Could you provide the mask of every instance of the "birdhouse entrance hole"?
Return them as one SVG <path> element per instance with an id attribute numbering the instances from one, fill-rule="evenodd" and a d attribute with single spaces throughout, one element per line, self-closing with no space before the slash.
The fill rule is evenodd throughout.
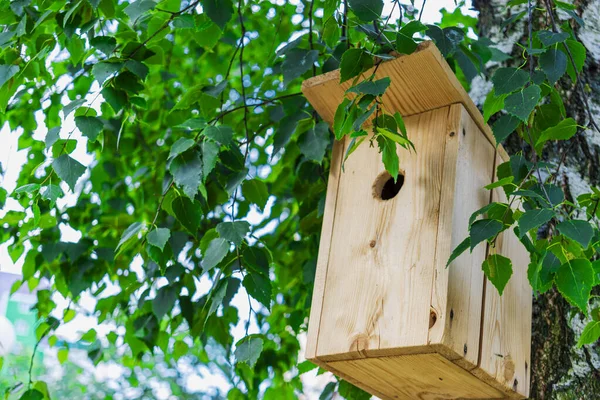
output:
<path id="1" fill-rule="evenodd" d="M 396 181 L 387 171 L 382 173 L 377 177 L 373 186 L 373 196 L 378 199 L 385 200 L 389 200 L 395 197 L 400 191 L 404 183 L 404 175 L 401 170 Z"/>

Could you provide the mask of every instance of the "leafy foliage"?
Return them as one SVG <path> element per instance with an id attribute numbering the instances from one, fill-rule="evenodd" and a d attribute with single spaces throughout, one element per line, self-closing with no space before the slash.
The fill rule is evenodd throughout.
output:
<path id="1" fill-rule="evenodd" d="M 10 241 L 10 257 L 24 260 L 23 283 L 34 289 L 42 278 L 50 278 L 53 291 L 76 304 L 85 292 L 96 298 L 95 315 L 120 327 L 111 338 L 124 344 L 132 365 L 144 362 L 144 355 L 158 351 L 176 360 L 199 348 L 201 363 L 228 367 L 228 376 L 238 376 L 230 397 L 283 398 L 303 389 L 297 371 L 299 345 L 297 336 L 306 330 L 332 141 L 350 138 L 345 160 L 360 146 L 377 146 L 386 170 L 396 179 L 399 172 L 398 146 L 416 152 L 400 114 L 385 112 L 385 94 L 391 79 L 375 79 L 375 70 L 394 52 L 411 54 L 425 38 L 434 40 L 466 89 L 489 61 L 504 62 L 511 59 L 486 38 L 466 34 L 471 30 L 477 34 L 476 19 L 446 12 L 439 25 L 422 25 L 413 9 L 393 0 L 393 12 L 403 11 L 397 20 L 382 15 L 383 0 L 337 0 L 289 2 L 191 0 L 131 1 L 103 0 L 53 1 L 33 0 L 0 4 L 5 30 L 0 38 L 0 113 L 11 130 L 22 129 L 18 147 L 29 154 L 11 194 L 0 191 L 0 206 L 10 203 L 20 209 L 3 215 L 2 243 Z M 537 158 L 530 162 L 520 153 L 498 167 L 498 180 L 490 190 L 503 190 L 510 200 L 477 211 L 470 222 L 469 237 L 455 249 L 448 265 L 463 252 L 484 242 L 493 248 L 499 236 L 513 226 L 532 257 L 528 275 L 533 288 L 541 293 L 553 285 L 574 305 L 587 315 L 591 289 L 600 283 L 593 262 L 600 234 L 593 223 L 599 215 L 600 191 L 581 196 L 575 204 L 566 200 L 551 174 L 543 181 L 537 156 L 549 142 L 572 138 L 582 127 L 567 115 L 554 83 L 567 77 L 575 82 L 585 62 L 585 49 L 566 28 L 563 32 L 540 31 L 532 38 L 524 65 L 498 69 L 491 77 L 494 87 L 482 108 L 500 142 L 516 134 L 533 148 Z M 350 87 L 336 112 L 331 134 L 300 93 L 303 79 L 338 68 Z M 40 340 L 74 315 L 54 316 L 50 289 L 41 289 L 36 307 L 42 326 Z M 513 272 L 511 261 L 492 252 L 481 268 L 501 293 Z M 347 383 L 331 383 L 321 396 L 328 399 L 336 389 L 346 398 L 365 398 L 365 393 Z M 88 332 L 81 340 L 98 346 L 88 353 L 95 364 L 105 357 L 95 331 Z M 593 319 L 579 343 L 591 343 L 598 334 L 597 312 L 591 312 Z M 63 224 L 82 234 L 77 243 L 60 241 Z M 238 292 L 247 297 L 250 316 L 242 315 L 232 301 Z M 241 322 L 246 327 L 244 338 L 234 338 L 231 330 Z M 573 219 L 566 206 L 581 210 L 588 219 Z M 556 225 L 551 235 L 537 237 L 537 229 Z M 222 359 L 209 356 L 209 349 L 217 348 Z M 36 399 L 36 387 L 22 394 Z M 526 16 L 519 12 L 508 24 Z M 108 294 L 108 284 L 119 289 Z M 210 282 L 206 289 L 196 283 Z"/>

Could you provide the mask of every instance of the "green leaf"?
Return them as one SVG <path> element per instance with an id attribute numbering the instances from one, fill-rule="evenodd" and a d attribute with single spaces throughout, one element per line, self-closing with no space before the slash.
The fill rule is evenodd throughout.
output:
<path id="1" fill-rule="evenodd" d="M 488 279 L 497 289 L 501 296 L 513 272 L 511 260 L 503 256 L 496 254 L 492 254 L 482 263 L 482 269 Z"/>
<path id="2" fill-rule="evenodd" d="M 96 36 L 90 40 L 90 45 L 98 49 L 108 57 L 110 57 L 113 51 L 115 50 L 117 43 L 115 38 L 110 36 Z"/>
<path id="3" fill-rule="evenodd" d="M 265 183 L 257 179 L 246 180 L 242 185 L 242 193 L 245 198 L 249 201 L 257 205 L 263 211 L 265 207 L 269 198 L 269 193 L 267 187 Z"/>
<path id="4" fill-rule="evenodd" d="M 528 87 L 510 95 L 505 100 L 505 108 L 507 112 L 517 117 L 525 123 L 540 99 L 541 91 L 539 86 L 535 85 L 532 85 Z"/>
<path id="5" fill-rule="evenodd" d="M 519 126 L 520 120 L 516 117 L 509 115 L 505 114 L 495 121 L 492 127 L 492 130 L 497 143 L 501 143 Z"/>
<path id="6" fill-rule="evenodd" d="M 86 100 L 82 98 L 83 99 L 78 99 L 71 102 L 63 108 L 63 117 L 66 119 L 72 111 L 79 107 L 86 102 Z"/>
<path id="7" fill-rule="evenodd" d="M 229 252 L 230 245 L 228 241 L 222 238 L 214 238 L 209 244 L 206 252 L 203 256 L 201 264 L 204 272 L 208 272 L 220 263 L 223 259 Z"/>
<path id="8" fill-rule="evenodd" d="M 411 38 L 413 37 L 415 33 L 420 32 L 424 32 L 427 30 L 427 26 L 417 20 L 412 20 L 408 22 L 408 23 L 401 27 L 400 32 L 407 36 Z"/>
<path id="9" fill-rule="evenodd" d="M 580 349 L 583 345 L 590 344 L 594 343 L 600 339 L 600 320 L 590 320 L 582 332 L 577 344 Z M 596 308 L 596 314 L 598 311 Z"/>
<path id="10" fill-rule="evenodd" d="M 144 80 L 149 72 L 149 68 L 144 64 L 143 63 L 136 60 L 130 59 L 125 62 L 125 68 L 126 68 L 141 79 Z"/>
<path id="11" fill-rule="evenodd" d="M 444 57 L 449 57 L 454 54 L 454 53 L 464 38 L 464 31 L 456 27 L 449 27 L 442 29 L 438 26 L 434 25 L 427 25 L 426 35 L 430 37 L 436 44 L 436 45 Z"/>
<path id="12" fill-rule="evenodd" d="M 385 90 L 390 86 L 391 80 L 388 76 L 379 80 L 374 81 L 368 80 L 363 81 L 347 90 L 348 93 L 366 94 L 374 96 L 380 96 L 384 94 Z"/>
<path id="13" fill-rule="evenodd" d="M 245 338 L 241 340 L 236 343 L 236 348 L 234 354 L 237 363 L 241 363 L 240 362 L 248 364 L 252 369 L 255 365 L 262 352 L 263 346 L 263 340 L 259 337 L 251 336 Z"/>
<path id="14" fill-rule="evenodd" d="M 231 221 L 227 222 L 222 222 L 217 225 L 216 229 L 220 236 L 225 239 L 232 242 L 237 246 L 241 245 L 245 237 L 248 233 L 250 229 L 250 224 L 245 221 L 236 221 L 232 222 Z"/>
<path id="15" fill-rule="evenodd" d="M 173 21 L 173 26 L 178 29 L 195 29 L 196 27 L 195 21 L 193 16 L 189 14 L 182 14 L 184 15 L 177 16 Z"/>
<path id="16" fill-rule="evenodd" d="M 100 85 L 104 83 L 106 79 L 120 71 L 124 65 L 120 62 L 99 62 L 92 67 L 92 73 Z"/>
<path id="17" fill-rule="evenodd" d="M 19 400 L 44 400 L 44 396 L 42 392 L 41 392 L 36 389 L 30 389 L 23 393 Z"/>
<path id="18" fill-rule="evenodd" d="M 234 130 L 230 127 L 225 125 L 220 125 L 218 126 L 210 126 L 206 128 L 203 132 L 204 135 L 210 139 L 215 141 L 225 146 L 229 146 L 232 142 Z"/>
<path id="19" fill-rule="evenodd" d="M 81 131 L 83 135 L 87 137 L 90 141 L 95 142 L 97 138 L 100 133 L 104 129 L 104 125 L 100 119 L 96 117 L 82 116 L 75 117 L 75 121 L 77 128 Z"/>
<path id="20" fill-rule="evenodd" d="M 457 258 L 465 251 L 470 248 L 470 237 L 467 237 L 454 249 L 450 256 L 450 257 L 447 262 L 446 267 L 447 267 Z"/>
<path id="21" fill-rule="evenodd" d="M 58 360 L 61 365 L 65 363 L 68 359 L 69 349 L 67 348 L 62 348 L 58 350 L 57 355 Z"/>
<path id="22" fill-rule="evenodd" d="M 587 315 L 587 306 L 594 280 L 594 271 L 589 260 L 585 259 L 576 259 L 568 261 L 560 266 L 555 277 L 555 283 L 559 291 L 570 304 L 579 308 L 583 313 Z"/>
<path id="23" fill-rule="evenodd" d="M 157 228 L 152 231 L 148 233 L 147 237 L 148 243 L 156 247 L 160 248 L 161 251 L 163 251 L 165 245 L 169 239 L 171 234 L 169 228 Z"/>
<path id="24" fill-rule="evenodd" d="M 156 296 L 152 301 L 152 308 L 153 312 L 156 316 L 159 321 L 167 314 L 172 310 L 174 306 L 180 291 L 177 286 L 170 285 L 166 285 L 158 289 Z"/>
<path id="25" fill-rule="evenodd" d="M 245 277 L 242 283 L 246 289 L 249 295 L 258 301 L 263 304 L 269 311 L 271 307 L 271 303 L 272 289 L 270 279 L 261 274 L 249 273 Z"/>
<path id="26" fill-rule="evenodd" d="M 303 135 L 299 140 L 298 145 L 301 151 L 307 158 L 321 164 L 324 157 L 327 147 L 329 144 L 329 128 L 327 123 L 323 122 L 319 122 L 317 125 L 311 128 L 306 132 Z"/>
<path id="27" fill-rule="evenodd" d="M 579 243 L 585 249 L 587 249 L 589 245 L 594 234 L 593 228 L 589 222 L 582 220 L 570 220 L 559 223 L 557 226 L 558 231 L 563 235 Z"/>
<path id="28" fill-rule="evenodd" d="M 117 254 L 119 249 L 122 246 L 127 242 L 132 239 L 137 237 L 137 235 L 144 227 L 145 226 L 143 222 L 134 222 L 124 231 L 118 244 L 116 248 Z"/>
<path id="29" fill-rule="evenodd" d="M 587 52 L 585 46 L 576 40 L 568 39 L 566 42 L 566 46 L 567 46 L 573 58 L 575 69 L 570 61 L 567 64 L 567 72 L 574 83 L 577 79 L 577 73 L 581 72 L 585 63 Z"/>
<path id="30" fill-rule="evenodd" d="M 322 34 L 324 42 L 331 48 L 335 48 L 339 41 L 341 36 L 340 28 L 336 19 L 332 15 L 328 18 L 324 18 L 325 22 L 323 28 L 323 34 Z"/>
<path id="31" fill-rule="evenodd" d="M 217 162 L 220 149 L 219 145 L 211 141 L 202 141 L 201 147 L 203 168 L 203 180 L 206 180 L 208 176 L 214 168 Z"/>
<path id="32" fill-rule="evenodd" d="M 186 196 L 193 200 L 199 189 L 202 179 L 202 162 L 199 151 L 194 150 L 190 150 L 179 155 L 172 159 L 169 165 L 169 170 L 173 177 L 174 182 L 183 189 Z"/>
<path id="33" fill-rule="evenodd" d="M 0 88 L 20 70 L 19 66 L 15 65 L 0 65 Z"/>
<path id="34" fill-rule="evenodd" d="M 412 54 L 416 49 L 418 45 L 412 38 L 412 36 L 409 36 L 402 32 L 398 32 L 396 38 L 396 52 L 403 54 Z"/>
<path id="35" fill-rule="evenodd" d="M 318 368 L 318 365 L 317 365 L 313 363 L 309 360 L 305 360 L 297 366 L 299 374 L 301 375 L 305 373 L 313 370 Z"/>
<path id="36" fill-rule="evenodd" d="M 86 167 L 74 159 L 64 153 L 63 155 L 53 161 L 52 165 L 54 170 L 59 178 L 66 182 L 73 192 L 77 181 L 86 171 Z"/>
<path id="37" fill-rule="evenodd" d="M 348 0 L 348 4 L 350 8 L 353 12 L 361 21 L 366 22 L 370 22 L 375 20 L 379 18 L 383 10 L 383 6 L 384 4 L 383 0 Z"/>
<path id="38" fill-rule="evenodd" d="M 538 227 L 546 223 L 552 219 L 555 215 L 554 211 L 550 209 L 534 209 L 525 212 L 518 220 L 519 230 L 521 235 L 525 235 L 529 231 Z"/>
<path id="39" fill-rule="evenodd" d="M 391 176 L 396 181 L 398 177 L 399 171 L 399 160 L 398 155 L 396 149 L 396 143 L 390 139 L 380 135 L 377 139 L 380 150 L 382 154 L 382 160 L 385 168 Z"/>
<path id="40" fill-rule="evenodd" d="M 40 193 L 42 199 L 50 201 L 50 208 L 54 207 L 56 200 L 64 194 L 60 186 L 51 184 L 41 188 Z"/>
<path id="41" fill-rule="evenodd" d="M 514 177 L 513 176 L 509 176 L 496 181 L 490 184 L 485 186 L 484 188 L 488 190 L 491 190 L 495 188 L 504 186 L 512 183 L 514 179 Z"/>
<path id="42" fill-rule="evenodd" d="M 522 89 L 529 80 L 529 75 L 525 70 L 509 67 L 511 68 L 500 68 L 493 74 L 492 81 L 494 85 L 494 89 L 496 96 L 504 94 L 508 94 L 520 89 Z"/>
<path id="43" fill-rule="evenodd" d="M 372 398 L 372 395 L 344 380 L 339 382 L 338 392 L 344 399 L 349 400 L 368 400 Z"/>
<path id="44" fill-rule="evenodd" d="M 23 193 L 32 193 L 39 190 L 40 186 L 39 184 L 27 184 L 22 186 L 21 186 L 16 189 L 15 189 L 14 193 L 18 194 Z"/>
<path id="45" fill-rule="evenodd" d="M 340 84 L 359 75 L 373 66 L 373 59 L 367 52 L 359 48 L 353 48 L 346 51 L 342 56 L 340 66 Z"/>
<path id="46" fill-rule="evenodd" d="M 230 21 L 232 17 L 234 12 L 233 5 L 231 0 L 201 0 L 202 7 L 207 16 L 217 25 L 222 29 L 224 28 L 226 24 Z"/>
<path id="47" fill-rule="evenodd" d="M 557 43 L 563 42 L 569 38 L 569 34 L 565 32 L 555 33 L 551 31 L 546 30 L 542 30 L 537 32 L 538 39 L 540 40 L 545 47 L 549 47 Z"/>
<path id="48" fill-rule="evenodd" d="M 344 97 L 344 98 L 337 108 L 334 117 L 333 131 L 335 136 L 337 140 L 341 140 L 344 135 L 343 129 L 345 120 L 347 116 L 347 108 L 351 103 L 349 99 Z"/>
<path id="49" fill-rule="evenodd" d="M 318 50 L 291 49 L 293 50 L 286 52 L 286 57 L 281 66 L 284 78 L 284 85 L 288 85 L 293 80 L 301 76 L 306 72 L 312 69 L 313 66 L 318 59 L 319 54 Z"/>
<path id="50" fill-rule="evenodd" d="M 470 227 L 470 247 L 471 251 L 481 242 L 492 238 L 502 231 L 504 226 L 502 222 L 497 220 L 491 219 L 484 219 L 473 222 Z"/>
<path id="51" fill-rule="evenodd" d="M 125 91 L 118 90 L 110 86 L 107 86 L 102 89 L 101 93 L 104 98 L 114 111 L 116 113 L 120 112 L 128 103 L 128 97 Z"/>
<path id="52" fill-rule="evenodd" d="M 189 349 L 189 347 L 184 341 L 180 340 L 176 340 L 173 346 L 173 357 L 176 361 L 177 360 L 188 353 Z"/>
<path id="53" fill-rule="evenodd" d="M 505 94 L 497 96 L 496 97 L 494 87 L 487 95 L 483 105 L 483 112 L 486 123 L 492 115 L 500 111 L 504 108 L 504 102 L 507 95 Z"/>
<path id="54" fill-rule="evenodd" d="M 243 265 L 251 271 L 262 275 L 268 278 L 270 269 L 270 256 L 268 251 L 264 248 L 256 246 L 252 246 L 250 247 L 246 247 L 243 252 Z"/>
<path id="55" fill-rule="evenodd" d="M 210 299 L 211 303 L 208 313 L 206 318 L 210 317 L 214 312 L 216 312 L 219 307 L 222 303 L 225 296 L 227 292 L 228 284 L 228 279 L 222 279 L 217 285 L 215 289 L 211 293 Z"/>
<path id="56" fill-rule="evenodd" d="M 197 233 L 200 221 L 202 217 L 200 204 L 195 201 L 190 200 L 188 197 L 182 196 L 178 196 L 172 201 L 171 206 L 177 220 L 195 237 Z"/>
<path id="57" fill-rule="evenodd" d="M 555 48 L 549 49 L 540 56 L 539 61 L 540 66 L 546 75 L 551 84 L 555 83 L 563 76 L 567 69 L 567 57 L 565 53 Z"/>
<path id="58" fill-rule="evenodd" d="M 123 10 L 129 17 L 132 22 L 136 20 L 143 14 L 151 10 L 156 6 L 156 2 L 152 0 L 138 0 L 138 1 L 131 3 Z"/>
<path id="59" fill-rule="evenodd" d="M 571 118 L 567 118 L 555 126 L 546 129 L 542 131 L 536 143 L 536 146 L 540 145 L 550 140 L 567 140 L 571 138 L 576 133 L 578 125 L 575 120 Z"/>
<path id="60" fill-rule="evenodd" d="M 179 138 L 171 147 L 169 155 L 169 158 L 173 158 L 180 154 L 181 154 L 189 149 L 195 145 L 195 141 L 191 139 L 187 138 Z"/>

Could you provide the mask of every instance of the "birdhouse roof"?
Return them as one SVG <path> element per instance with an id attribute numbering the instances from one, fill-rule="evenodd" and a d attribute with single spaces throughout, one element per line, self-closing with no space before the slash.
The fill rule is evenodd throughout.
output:
<path id="1" fill-rule="evenodd" d="M 477 108 L 434 43 L 430 41 L 425 41 L 420 44 L 415 52 L 409 55 L 401 55 L 393 60 L 382 63 L 377 69 L 375 79 L 391 77 L 391 85 L 383 96 L 383 106 L 389 112 L 393 113 L 397 111 L 404 117 L 425 112 L 457 103 L 461 103 L 490 142 L 495 146 L 495 140 L 490 128 Z M 346 90 L 352 86 L 352 79 L 340 84 L 340 71 L 336 70 L 309 79 L 303 82 L 302 89 L 303 93 L 321 117 L 332 126 L 336 109 L 343 99 Z M 363 73 L 363 78 L 370 77 L 374 68 Z"/>

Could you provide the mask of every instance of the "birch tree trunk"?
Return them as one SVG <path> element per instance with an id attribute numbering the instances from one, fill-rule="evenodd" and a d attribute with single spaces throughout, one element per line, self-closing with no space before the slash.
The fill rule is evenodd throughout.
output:
<path id="1" fill-rule="evenodd" d="M 600 399 L 600 345 L 596 344 L 578 349 L 575 344 L 586 322 L 583 315 L 575 311 L 554 289 L 534 299 L 534 304 L 531 370 L 532 382 L 530 399 Z M 548 148 L 543 156 L 548 162 L 558 162 L 566 154 L 565 161 L 560 171 L 559 181 L 565 191 L 567 198 L 576 199 L 578 195 L 600 184 L 600 132 L 591 128 L 558 146 Z M 554 14 L 558 25 L 570 20 L 570 24 L 579 40 L 587 48 L 587 58 L 582 77 L 589 101 L 591 112 L 596 121 L 600 120 L 600 0 L 566 0 L 578 6 L 576 12 L 585 24 L 581 27 L 568 15 L 560 11 Z M 517 61 L 522 51 L 515 43 L 527 44 L 527 17 L 504 29 L 500 26 L 512 13 L 506 6 L 509 0 L 473 0 L 473 5 L 479 12 L 479 34 L 496 42 L 501 50 L 514 56 Z M 581 91 L 575 89 L 570 79 L 564 78 L 560 81 L 567 113 L 582 125 L 587 126 L 589 121 Z M 475 101 L 481 106 L 492 83 L 478 77 L 473 83 L 471 94 Z M 540 10 L 545 8 L 544 0 L 539 0 L 533 18 L 534 29 L 551 29 L 549 14 Z M 519 140 L 517 135 L 512 135 L 509 143 L 504 144 L 510 154 L 522 150 L 529 156 L 531 150 Z M 489 65 L 490 70 L 496 69 L 496 65 Z"/>

